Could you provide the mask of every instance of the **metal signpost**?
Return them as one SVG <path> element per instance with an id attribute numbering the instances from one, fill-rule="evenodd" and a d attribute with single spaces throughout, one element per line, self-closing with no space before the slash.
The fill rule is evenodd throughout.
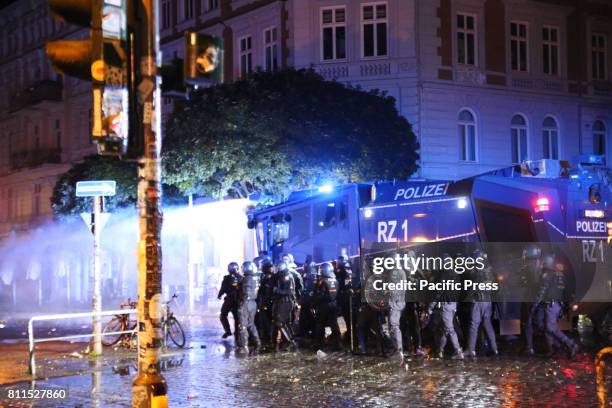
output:
<path id="1" fill-rule="evenodd" d="M 81 216 L 90 230 L 93 236 L 93 273 L 94 281 L 93 288 L 92 305 L 94 314 L 93 319 L 93 353 L 97 355 L 102 355 L 101 330 L 101 322 L 99 313 L 102 311 L 101 286 L 101 270 L 100 241 L 101 231 L 111 215 L 103 212 L 103 201 L 102 197 L 115 195 L 116 191 L 116 185 L 115 181 L 81 181 L 76 183 L 76 197 L 93 197 L 93 209 L 92 213 L 82 213 Z"/>

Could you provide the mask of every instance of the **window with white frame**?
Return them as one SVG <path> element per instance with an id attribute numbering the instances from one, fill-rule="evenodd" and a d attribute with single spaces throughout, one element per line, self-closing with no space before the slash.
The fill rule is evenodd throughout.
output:
<path id="1" fill-rule="evenodd" d="M 458 114 L 458 130 L 460 143 L 461 153 L 460 157 L 461 161 L 470 162 L 474 162 L 477 160 L 476 155 L 476 125 L 474 115 L 469 110 L 465 109 Z"/>
<path id="2" fill-rule="evenodd" d="M 272 27 L 264 30 L 264 45 L 265 67 L 265 71 L 273 71 L 278 69 L 278 50 L 277 27 Z"/>
<path id="3" fill-rule="evenodd" d="M 161 20 L 162 20 L 161 25 L 161 29 L 166 29 L 170 27 L 171 25 L 171 4 L 170 0 L 164 0 L 166 1 L 162 1 Z"/>
<path id="4" fill-rule="evenodd" d="M 543 124 L 543 157 L 546 159 L 552 159 L 557 160 L 559 157 L 559 131 L 557 123 L 555 119 L 549 116 L 544 119 Z"/>
<path id="5" fill-rule="evenodd" d="M 591 52 L 592 74 L 592 80 L 607 80 L 607 39 L 606 35 L 602 34 L 593 34 L 591 41 Z"/>
<path id="6" fill-rule="evenodd" d="M 511 63 L 511 67 L 513 71 L 522 72 L 528 72 L 528 27 L 526 23 L 518 22 L 510 22 L 510 41 Z"/>
<path id="7" fill-rule="evenodd" d="M 362 56 L 366 58 L 369 57 L 379 57 L 388 55 L 388 17 L 387 2 L 381 3 L 366 4 L 362 6 Z"/>
<path id="8" fill-rule="evenodd" d="M 459 64 L 470 65 L 476 65 L 477 61 L 476 56 L 476 36 L 477 32 L 476 25 L 476 16 L 468 14 L 460 14 L 457 15 L 457 61 Z"/>
<path id="9" fill-rule="evenodd" d="M 323 61 L 332 60 L 341 60 L 346 59 L 346 8 L 343 6 L 336 7 L 324 8 L 321 11 L 321 57 Z"/>
<path id="10" fill-rule="evenodd" d="M 252 36 L 246 36 L 239 39 L 239 43 L 240 59 L 240 76 L 243 78 L 252 72 L 253 68 L 252 63 Z"/>
<path id="11" fill-rule="evenodd" d="M 606 129 L 605 125 L 600 119 L 594 122 L 592 129 L 593 135 L 593 153 L 597 155 L 606 155 Z"/>
<path id="12" fill-rule="evenodd" d="M 206 0 L 206 10 L 208 11 L 215 10 L 219 8 L 219 0 Z"/>
<path id="13" fill-rule="evenodd" d="M 511 159 L 513 164 L 517 164 L 527 159 L 528 152 L 527 148 L 528 144 L 527 131 L 527 123 L 523 115 L 517 114 L 512 117 L 511 124 Z"/>
<path id="14" fill-rule="evenodd" d="M 543 70 L 544 74 L 556 76 L 559 74 L 559 32 L 558 28 L 544 26 L 542 32 Z"/>
<path id="15" fill-rule="evenodd" d="M 194 0 L 183 0 L 183 14 L 184 20 L 187 20 L 193 18 L 194 14 Z"/>

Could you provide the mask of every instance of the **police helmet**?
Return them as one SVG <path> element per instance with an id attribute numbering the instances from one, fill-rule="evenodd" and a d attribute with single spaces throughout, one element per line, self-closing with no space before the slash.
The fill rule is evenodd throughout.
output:
<path id="1" fill-rule="evenodd" d="M 329 262 L 324 262 L 326 263 L 322 263 L 319 267 L 319 275 L 320 275 L 325 278 L 331 278 L 335 277 L 333 265 Z"/>
<path id="2" fill-rule="evenodd" d="M 288 263 L 284 260 L 282 260 L 277 263 L 276 268 L 279 273 L 283 273 L 288 271 L 289 269 Z"/>
<path id="3" fill-rule="evenodd" d="M 261 262 L 260 269 L 261 269 L 263 273 L 269 273 L 272 269 L 273 264 L 272 260 L 268 257 L 266 256 L 265 258 L 264 256 Z"/>
<path id="4" fill-rule="evenodd" d="M 253 259 L 253 262 L 258 269 L 262 268 L 261 267 L 261 264 L 264 258 L 263 256 L 258 256 Z"/>
<path id="5" fill-rule="evenodd" d="M 344 263 L 348 262 L 348 257 L 346 255 L 342 254 L 343 255 L 339 255 L 337 259 L 337 262 L 341 264 L 346 264 Z"/>
<path id="6" fill-rule="evenodd" d="M 231 262 L 230 264 L 229 262 L 227 269 L 229 273 L 236 273 L 238 272 L 240 268 L 238 263 L 236 262 Z"/>
<path id="7" fill-rule="evenodd" d="M 540 247 L 536 245 L 531 245 L 524 249 L 523 254 L 523 258 L 526 259 L 536 259 L 540 257 L 542 252 Z"/>
<path id="8" fill-rule="evenodd" d="M 248 261 L 247 261 L 242 264 L 242 271 L 245 276 L 252 275 L 253 275 L 257 272 L 257 268 L 254 262 Z"/>

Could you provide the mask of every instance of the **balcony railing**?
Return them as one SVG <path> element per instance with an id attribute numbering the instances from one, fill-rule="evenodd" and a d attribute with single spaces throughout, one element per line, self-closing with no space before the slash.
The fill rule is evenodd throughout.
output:
<path id="1" fill-rule="evenodd" d="M 61 163 L 61 149 L 33 149 L 31 150 L 27 150 L 15 152 L 11 155 L 11 166 L 12 170 L 16 170 L 35 167 L 49 163 Z"/>
<path id="2" fill-rule="evenodd" d="M 46 101 L 58 102 L 62 101 L 62 85 L 60 81 L 44 80 L 36 83 L 29 87 L 14 94 L 12 98 L 12 102 L 10 107 L 10 111 L 16 111 L 20 109 Z"/>

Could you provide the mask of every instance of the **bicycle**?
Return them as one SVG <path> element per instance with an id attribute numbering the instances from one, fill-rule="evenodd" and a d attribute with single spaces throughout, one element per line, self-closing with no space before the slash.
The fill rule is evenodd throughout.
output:
<path id="1" fill-rule="evenodd" d="M 103 332 L 102 343 L 105 346 L 112 346 L 120 342 L 124 345 L 131 346 L 136 333 L 116 333 L 118 332 L 122 332 L 134 330 L 137 325 L 137 320 L 130 320 L 130 314 L 117 314 L 103 327 L 102 334 Z M 127 302 L 120 305 L 120 309 L 128 308 L 133 309 L 137 307 L 137 302 L 133 302 L 128 298 Z"/>
<path id="2" fill-rule="evenodd" d="M 165 341 L 166 347 L 168 342 L 169 337 L 177 347 L 182 348 L 185 346 L 185 334 L 183 328 L 170 309 L 170 304 L 178 298 L 177 294 L 175 292 L 169 301 L 163 303 L 163 316 L 165 317 L 162 323 L 162 327 L 164 334 Z"/>

